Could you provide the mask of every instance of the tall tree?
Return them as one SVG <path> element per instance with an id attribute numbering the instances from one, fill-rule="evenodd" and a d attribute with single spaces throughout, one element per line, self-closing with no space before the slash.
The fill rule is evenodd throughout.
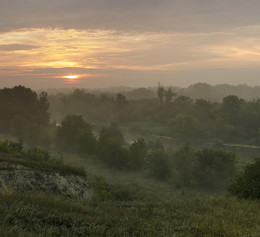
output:
<path id="1" fill-rule="evenodd" d="M 49 105 L 46 92 L 43 92 L 38 96 L 36 92 L 32 91 L 30 88 L 26 88 L 23 86 L 17 86 L 13 88 L 5 88 L 0 91 L 0 132 L 9 133 L 15 136 L 18 136 L 24 139 L 28 142 L 36 143 L 43 142 L 43 140 L 47 139 L 47 128 L 49 125 Z"/>
<path id="2" fill-rule="evenodd" d="M 159 86 L 157 90 L 157 94 L 161 104 L 163 104 L 164 100 L 164 97 L 165 91 L 164 87 L 160 86 Z"/>
<path id="3" fill-rule="evenodd" d="M 56 135 L 56 139 L 58 147 L 63 150 L 70 151 L 88 153 L 92 153 L 95 145 L 95 140 L 94 136 L 92 132 L 92 128 L 90 124 L 86 123 L 82 117 L 83 116 L 75 115 L 67 115 L 62 121 L 60 126 L 58 128 L 57 126 Z"/>
<path id="4" fill-rule="evenodd" d="M 168 90 L 166 90 L 164 94 L 165 94 L 165 103 L 167 104 L 171 102 L 173 97 L 176 96 L 176 93 L 173 92 L 171 88 L 168 88 Z"/>

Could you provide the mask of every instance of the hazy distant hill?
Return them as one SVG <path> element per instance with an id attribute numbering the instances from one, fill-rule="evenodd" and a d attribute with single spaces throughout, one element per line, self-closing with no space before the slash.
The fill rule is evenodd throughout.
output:
<path id="1" fill-rule="evenodd" d="M 185 88 L 176 87 L 172 87 L 172 90 L 176 92 L 179 95 L 183 95 L 191 97 L 193 99 L 197 99 L 202 98 L 211 101 L 216 101 L 220 102 L 225 97 L 229 95 L 235 95 L 246 100 L 251 100 L 260 98 L 260 86 L 249 86 L 245 84 L 241 85 L 231 85 L 227 84 L 217 85 L 213 86 L 206 83 L 197 83 Z M 97 95 L 104 94 L 113 98 L 117 93 L 121 93 L 126 96 L 126 98 L 130 100 L 143 99 L 149 99 L 157 97 L 157 87 L 138 88 L 122 87 L 115 87 L 111 88 L 101 88 L 97 89 L 81 88 L 86 92 Z M 72 94 L 76 88 L 63 88 L 61 89 L 49 89 L 45 90 L 49 95 L 53 95 L 61 93 L 66 94 Z M 169 88 L 166 85 L 165 88 Z"/>
<path id="2" fill-rule="evenodd" d="M 226 84 L 213 86 L 205 83 L 197 83 L 179 91 L 179 93 L 189 96 L 194 99 L 204 98 L 205 99 L 212 101 L 221 101 L 223 97 L 225 97 L 229 95 L 237 95 L 237 96 L 246 100 L 250 100 L 260 98 L 260 86 L 255 86 L 253 87 L 245 85 L 230 85 Z"/>

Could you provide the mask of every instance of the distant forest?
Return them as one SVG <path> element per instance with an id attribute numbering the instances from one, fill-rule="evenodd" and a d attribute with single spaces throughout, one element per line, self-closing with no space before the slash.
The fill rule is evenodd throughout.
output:
<path id="1" fill-rule="evenodd" d="M 142 137 L 149 140 L 164 137 L 171 139 L 171 143 L 212 143 L 220 145 L 224 143 L 239 143 L 249 145 L 260 145 L 260 98 L 247 100 L 232 93 L 222 98 L 220 102 L 205 99 L 209 87 L 213 91 L 226 91 L 230 88 L 244 94 L 250 90 L 260 90 L 258 87 L 253 88 L 245 86 L 218 86 L 212 87 L 205 84 L 197 84 L 184 90 L 179 91 L 172 87 L 165 88 L 160 86 L 154 90 L 142 88 L 126 92 L 114 93 L 103 92 L 97 93 L 91 93 L 81 89 L 76 89 L 70 93 L 60 93 L 49 95 L 45 92 L 37 93 L 28 88 L 22 86 L 0 89 L 0 107 L 1 111 L 0 118 L 0 132 L 23 138 L 29 142 L 49 144 L 52 136 L 52 130 L 68 115 L 78 115 L 93 126 L 94 133 L 98 134 L 101 128 L 113 123 L 120 127 L 124 136 L 130 136 L 128 142 L 137 137 Z M 149 98 L 140 98 L 142 95 L 148 97 L 148 93 L 156 95 Z M 193 97 L 187 96 L 187 92 L 194 92 Z M 254 97 L 252 92 L 250 97 Z M 227 88 L 224 90 L 219 88 Z"/>
<path id="2" fill-rule="evenodd" d="M 187 96 L 193 99 L 204 99 L 213 102 L 221 102 L 223 98 L 229 95 L 236 95 L 240 98 L 247 100 L 252 100 L 260 98 L 260 86 L 249 86 L 245 84 L 237 85 L 222 84 L 213 86 L 206 83 L 197 83 L 185 88 L 178 87 L 174 86 L 166 86 L 167 88 L 169 87 L 175 92 L 181 95 Z M 97 95 L 103 94 L 110 95 L 110 96 L 114 94 L 119 93 L 123 94 L 127 99 L 131 100 L 155 98 L 157 97 L 157 87 L 138 88 L 122 87 L 114 87 L 116 88 L 93 89 L 82 89 L 86 92 Z M 60 93 L 68 94 L 73 92 L 77 88 L 68 88 L 66 89 L 47 89 L 46 92 L 50 95 L 54 95 Z"/>
<path id="3" fill-rule="evenodd" d="M 165 136 L 173 139 L 177 142 L 201 143 L 210 142 L 218 144 L 225 143 L 241 143 L 251 145 L 260 145 L 260 98 L 248 100 L 242 98 L 232 92 L 228 93 L 229 87 L 242 92 L 241 88 L 245 88 L 244 95 L 246 91 L 255 89 L 245 86 L 226 86 L 219 86 L 213 87 L 203 84 L 197 84 L 184 90 L 175 90 L 175 88 L 165 88 L 160 86 L 154 91 L 143 88 L 127 92 L 115 93 L 91 93 L 76 88 L 72 93 L 61 93 L 54 95 L 48 97 L 50 104 L 50 112 L 53 120 L 60 121 L 68 114 L 75 114 L 83 116 L 84 119 L 96 126 L 101 126 L 115 121 L 119 126 L 126 128 L 127 133 L 134 133 L 138 136 L 145 137 L 158 136 Z M 221 98 L 220 102 L 205 99 L 210 93 L 204 88 L 210 88 L 214 91 L 229 94 Z M 151 98 L 140 98 L 142 95 L 148 97 L 149 93 Z M 188 92 L 192 92 L 192 97 L 187 96 Z M 153 92 L 156 96 L 151 96 Z M 222 87 L 227 89 L 220 90 Z M 260 88 L 254 88 L 260 90 Z"/>
<path id="4" fill-rule="evenodd" d="M 0 150 L 7 152 L 17 152 L 17 146 L 20 151 L 23 144 L 29 145 L 37 148 L 27 151 L 24 156 L 38 156 L 48 160 L 49 156 L 45 151 L 41 151 L 36 147 L 41 147 L 58 152 L 61 157 L 65 154 L 75 154 L 87 159 L 91 159 L 115 170 L 140 171 L 155 179 L 165 182 L 171 182 L 178 188 L 182 187 L 202 190 L 207 192 L 224 191 L 234 177 L 239 164 L 237 154 L 226 147 L 227 143 L 237 144 L 259 149 L 260 141 L 260 99 L 247 101 L 233 94 L 224 97 L 221 102 L 213 102 L 202 98 L 196 99 L 180 94 L 173 89 L 160 86 L 156 89 L 156 97 L 130 100 L 123 93 L 109 94 L 93 94 L 80 89 L 75 89 L 72 93 L 49 95 L 45 92 L 37 93 L 20 85 L 13 88 L 5 88 L 0 90 L 0 132 L 3 137 L 10 137 L 19 139 L 19 143 L 14 143 L 7 140 L 0 142 Z M 238 186 L 234 185 L 232 189 L 235 193 Z M 247 162 L 245 158 L 242 162 Z"/>

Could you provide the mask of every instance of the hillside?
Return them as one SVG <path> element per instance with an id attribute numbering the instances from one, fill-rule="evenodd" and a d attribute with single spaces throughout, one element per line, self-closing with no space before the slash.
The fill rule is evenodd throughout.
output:
<path id="1" fill-rule="evenodd" d="M 85 199 L 91 197 L 91 191 L 88 184 L 84 170 L 68 165 L 64 164 L 60 161 L 50 159 L 48 153 L 36 148 L 25 150 L 19 147 L 19 143 L 12 143 L 7 140 L 0 142 L 0 190 L 25 193 L 28 192 L 32 193 L 43 192 L 48 194 L 62 196 L 72 198 L 81 198 Z"/>
<path id="2" fill-rule="evenodd" d="M 38 149 L 23 151 L 12 153 L 9 148 L 9 153 L 5 152 L 0 154 L 0 236 L 7 236 L 237 236 L 258 236 L 260 219 L 260 206 L 258 201 L 242 200 L 226 197 L 215 197 L 203 194 L 201 195 L 183 191 L 181 196 L 177 195 L 177 191 L 173 186 L 167 196 L 161 195 L 163 187 L 156 185 L 156 193 L 152 194 L 149 186 L 152 181 L 137 192 L 143 192 L 133 199 L 135 190 L 127 185 L 123 178 L 124 174 L 118 171 L 121 178 L 121 190 L 117 188 L 111 183 L 106 183 L 102 177 L 97 178 L 95 182 L 91 181 L 90 188 L 86 175 L 82 170 L 51 159 L 39 159 L 44 153 Z M 136 178 L 136 186 L 140 185 L 140 180 Z M 96 174 L 100 173 L 103 169 L 95 170 Z M 2 142 L 2 152 L 4 145 L 8 142 Z M 105 170 L 111 173 L 113 170 Z"/>
<path id="3" fill-rule="evenodd" d="M 74 175 L 62 175 L 56 171 L 46 170 L 35 168 L 20 164 L 14 160 L 7 161 L 0 158 L 0 188 L 14 191 L 19 192 L 44 192 L 55 195 L 60 195 L 70 197 L 83 198 L 87 198 L 91 196 L 90 191 L 87 183 L 85 177 Z"/>

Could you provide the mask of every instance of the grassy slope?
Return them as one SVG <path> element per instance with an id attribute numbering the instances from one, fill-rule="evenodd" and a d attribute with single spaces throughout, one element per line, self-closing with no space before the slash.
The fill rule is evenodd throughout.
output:
<path id="1" fill-rule="evenodd" d="M 85 177 L 86 175 L 85 171 L 81 168 L 73 167 L 73 166 L 55 162 L 50 162 L 38 160 L 27 159 L 23 159 L 15 157 L 15 155 L 11 154 L 0 153 L 0 162 L 5 161 L 11 163 L 23 165 L 30 168 L 35 169 L 46 171 L 52 171 L 60 173 L 62 175 L 76 175 Z"/>
<path id="2" fill-rule="evenodd" d="M 260 202 L 252 201 L 239 200 L 231 198 L 217 198 L 187 202 L 180 201 L 172 202 L 89 202 L 74 203 L 41 194 L 36 194 L 24 195 L 12 193 L 1 193 L 0 216 L 1 223 L 0 228 L 0 232 L 1 236 L 13 236 L 18 234 L 22 236 L 111 236 L 215 236 L 259 236 L 260 230 Z"/>
<path id="3" fill-rule="evenodd" d="M 64 158 L 66 162 L 86 169 L 89 181 L 94 183 L 95 174 L 104 176 L 108 183 L 117 186 L 123 186 L 137 195 L 140 201 L 96 201 L 68 200 L 40 193 L 32 194 L 21 194 L 4 191 L 0 191 L 0 236 L 122 236 L 259 236 L 260 230 L 260 202 L 223 197 L 201 197 L 187 192 L 184 196 L 180 191 L 177 195 L 170 185 L 153 181 L 147 178 L 145 174 L 116 172 L 107 169 L 90 160 L 86 160 L 75 156 L 71 158 Z M 39 168 L 42 164 L 34 164 L 30 167 Z M 2 157 L 2 159 L 16 159 L 11 157 Z"/>

